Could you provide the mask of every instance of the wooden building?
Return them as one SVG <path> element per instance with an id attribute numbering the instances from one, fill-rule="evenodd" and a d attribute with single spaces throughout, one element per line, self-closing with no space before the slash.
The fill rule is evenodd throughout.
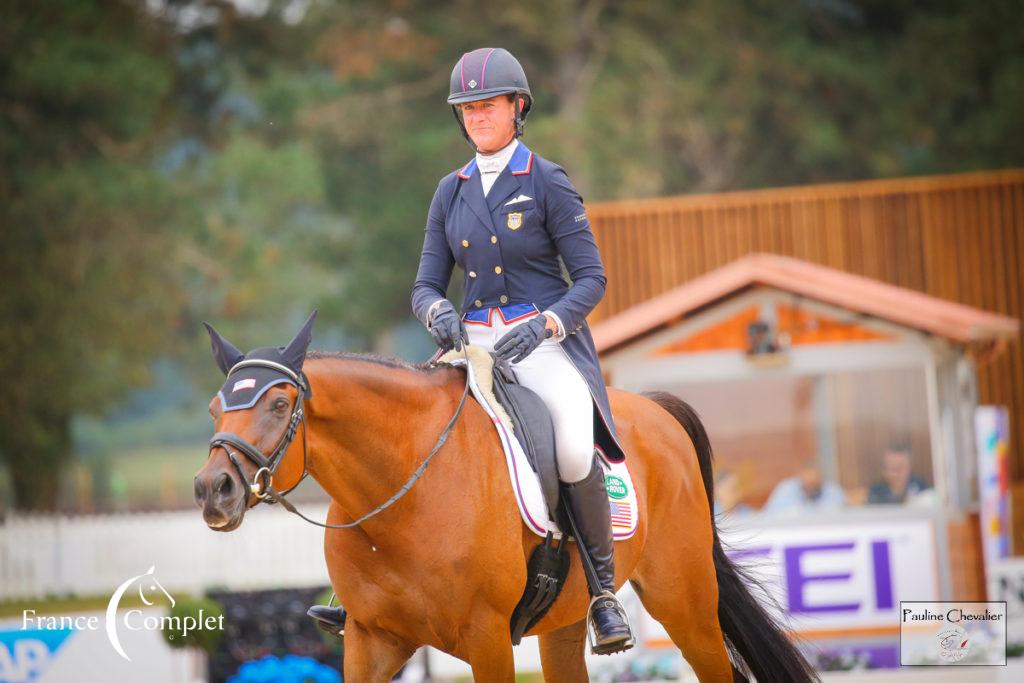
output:
<path id="1" fill-rule="evenodd" d="M 667 291 L 753 253 L 772 253 L 792 257 L 1008 317 L 1024 319 L 1024 169 L 980 173 L 860 182 L 592 204 L 587 207 L 609 276 L 605 298 L 590 319 L 593 324 L 625 312 Z M 1014 515 L 1014 552 L 1024 553 L 1024 340 L 1018 330 L 1015 339 L 1000 342 L 1001 346 L 977 345 L 979 403 L 1008 406 L 1010 418 L 1010 467 Z"/>

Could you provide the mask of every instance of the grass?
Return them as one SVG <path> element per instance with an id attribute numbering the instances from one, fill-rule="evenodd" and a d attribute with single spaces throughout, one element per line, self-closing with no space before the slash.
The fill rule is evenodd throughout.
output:
<path id="1" fill-rule="evenodd" d="M 173 509 L 192 505 L 193 478 L 207 457 L 206 443 L 199 442 L 193 445 L 151 446 L 114 451 L 103 457 L 92 456 L 77 461 L 65 474 L 65 499 L 69 505 L 62 506 L 80 511 L 138 509 Z"/>
<path id="2" fill-rule="evenodd" d="M 190 503 L 192 498 L 192 484 L 195 473 L 201 468 L 207 457 L 207 446 L 204 442 L 193 445 L 141 448 L 114 454 L 111 460 L 111 471 L 124 478 L 130 496 L 146 493 L 153 495 L 160 495 L 162 489 L 171 490 Z"/>

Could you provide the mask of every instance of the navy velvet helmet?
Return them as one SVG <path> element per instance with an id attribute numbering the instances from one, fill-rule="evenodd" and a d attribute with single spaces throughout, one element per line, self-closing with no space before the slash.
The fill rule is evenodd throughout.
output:
<path id="1" fill-rule="evenodd" d="M 515 94 L 515 108 L 516 136 L 522 136 L 525 120 L 532 106 L 532 97 L 525 72 L 517 59 L 509 52 L 502 48 L 480 48 L 464 54 L 456 64 L 451 75 L 448 102 L 464 136 L 472 144 L 464 125 L 458 106 L 464 103 L 487 99 L 504 94 Z M 524 98 L 524 105 L 520 111 L 519 97 Z"/>

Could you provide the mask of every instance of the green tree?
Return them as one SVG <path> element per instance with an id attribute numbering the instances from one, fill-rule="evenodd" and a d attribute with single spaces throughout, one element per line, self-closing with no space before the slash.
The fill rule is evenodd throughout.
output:
<path id="1" fill-rule="evenodd" d="M 76 411 L 95 411 L 147 377 L 146 363 L 164 346 L 163 332 L 174 309 L 175 295 L 165 290 L 167 240 L 160 228 L 174 209 L 170 188 L 149 168 L 148 153 L 159 140 L 162 107 L 171 90 L 173 76 L 162 27 L 132 4 L 97 2 L 39 2 L 26 0 L 7 4 L 0 30 L 0 263 L 5 285 L 0 291 L 0 368 L 5 388 L 0 397 L 0 456 L 10 472 L 17 506 L 46 509 L 54 506 L 58 472 L 69 456 L 69 417 Z"/>

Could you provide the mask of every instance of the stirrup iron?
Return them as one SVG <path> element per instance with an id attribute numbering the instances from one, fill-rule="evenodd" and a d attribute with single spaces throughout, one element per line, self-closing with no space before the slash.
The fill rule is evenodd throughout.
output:
<path id="1" fill-rule="evenodd" d="M 587 631 L 591 652 L 598 655 L 613 654 L 631 649 L 635 644 L 635 637 L 627 614 L 621 603 L 615 595 L 607 590 L 600 594 L 592 597 L 587 607 Z M 597 644 L 597 635 L 593 617 L 593 608 L 595 603 L 602 600 L 608 600 L 613 604 L 608 606 L 613 608 L 621 617 L 629 632 L 628 636 L 624 639 L 602 644 Z"/>

